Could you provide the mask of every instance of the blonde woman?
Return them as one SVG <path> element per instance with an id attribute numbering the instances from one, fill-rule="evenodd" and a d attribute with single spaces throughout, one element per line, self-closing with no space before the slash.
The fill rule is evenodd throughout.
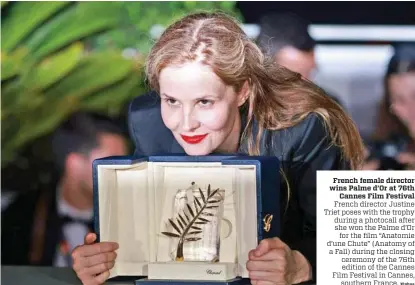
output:
<path id="1" fill-rule="evenodd" d="M 282 161 L 282 172 L 286 178 L 282 193 L 284 204 L 275 206 L 281 208 L 282 220 L 282 234 L 280 238 L 266 239 L 250 252 L 247 266 L 252 284 L 260 285 L 277 284 L 297 284 L 316 280 L 316 170 L 356 169 L 360 166 L 363 155 L 363 146 L 355 125 L 336 103 L 319 88 L 299 75 L 277 65 L 263 55 L 260 50 L 246 35 L 234 19 L 219 13 L 198 13 L 183 18 L 167 28 L 149 54 L 146 69 L 149 83 L 154 92 L 136 98 L 131 104 L 129 118 L 131 134 L 136 146 L 136 154 L 149 155 L 165 152 L 193 155 L 208 155 L 212 153 L 244 153 L 250 155 L 261 155 L 276 156 Z M 108 242 L 94 243 L 95 233 L 86 237 L 85 244 L 73 251 L 74 269 L 84 284 L 102 284 L 109 276 L 108 270 L 114 265 L 116 244 Z"/>

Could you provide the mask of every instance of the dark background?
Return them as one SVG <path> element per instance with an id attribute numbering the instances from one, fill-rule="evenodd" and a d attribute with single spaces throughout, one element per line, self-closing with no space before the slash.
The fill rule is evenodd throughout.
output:
<path id="1" fill-rule="evenodd" d="M 401 2 L 397 1 L 381 2 L 347 2 L 343 1 L 319 2 L 305 1 L 299 2 L 269 1 L 249 1 L 245 2 L 238 2 L 237 6 L 243 14 L 246 23 L 257 23 L 260 16 L 263 14 L 271 11 L 284 12 L 288 11 L 293 12 L 315 24 L 320 24 L 375 25 L 415 25 L 415 2 Z"/>

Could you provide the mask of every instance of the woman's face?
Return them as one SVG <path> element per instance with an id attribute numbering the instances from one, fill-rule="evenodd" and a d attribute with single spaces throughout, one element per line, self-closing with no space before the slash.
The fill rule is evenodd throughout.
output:
<path id="1" fill-rule="evenodd" d="M 414 138 L 415 138 L 415 72 L 406 73 L 397 75 L 393 75 L 389 78 L 388 83 L 389 90 L 390 94 L 391 104 L 391 109 L 396 116 L 405 124 Z"/>
<path id="2" fill-rule="evenodd" d="M 161 101 L 161 112 L 164 123 L 172 132 L 175 138 L 188 155 L 207 155 L 215 151 L 222 152 L 235 152 L 238 146 L 240 127 L 239 106 L 243 104 L 244 93 L 236 94 L 231 86 L 226 86 L 215 73 L 207 66 L 200 63 L 187 63 L 180 66 L 170 66 L 165 68 L 161 71 L 159 80 Z"/>

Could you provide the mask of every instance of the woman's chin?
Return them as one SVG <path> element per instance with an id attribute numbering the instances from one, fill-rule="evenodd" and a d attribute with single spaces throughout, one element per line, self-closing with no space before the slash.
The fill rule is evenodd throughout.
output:
<path id="1" fill-rule="evenodd" d="M 194 156 L 203 156 L 211 154 L 212 152 L 210 149 L 201 147 L 202 146 L 194 146 L 184 145 L 183 148 L 187 155 Z"/>
<path id="2" fill-rule="evenodd" d="M 186 154 L 192 156 L 205 156 L 211 154 L 211 152 L 198 150 L 191 150 L 185 149 Z"/>

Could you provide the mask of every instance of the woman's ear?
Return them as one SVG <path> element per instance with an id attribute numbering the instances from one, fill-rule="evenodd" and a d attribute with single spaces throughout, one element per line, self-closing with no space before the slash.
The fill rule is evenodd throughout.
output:
<path id="1" fill-rule="evenodd" d="M 248 99 L 249 97 L 250 92 L 249 87 L 248 80 L 246 80 L 240 91 L 238 95 L 238 107 L 242 106 Z"/>

